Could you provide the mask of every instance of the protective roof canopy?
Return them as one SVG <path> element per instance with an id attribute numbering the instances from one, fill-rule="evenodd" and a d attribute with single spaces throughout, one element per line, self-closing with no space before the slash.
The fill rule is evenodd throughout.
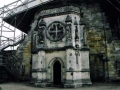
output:
<path id="1" fill-rule="evenodd" d="M 50 8 L 54 6 L 65 5 L 66 3 L 69 4 L 67 3 L 71 4 L 75 4 L 80 5 L 81 3 L 82 2 L 86 2 L 84 3 L 89 4 L 95 2 L 101 3 L 100 4 L 101 8 L 101 12 L 105 12 L 105 16 L 106 15 L 112 29 L 113 28 L 114 28 L 116 23 L 118 22 L 118 18 L 120 14 L 120 10 L 119 12 L 113 5 L 112 7 L 112 4 L 119 8 L 120 8 L 120 4 L 119 6 L 120 3 L 116 3 L 118 2 L 115 0 L 113 2 L 113 0 L 49 0 L 45 2 L 42 2 L 41 4 L 41 0 L 26 0 L 22 5 L 18 6 L 18 8 L 12 10 L 15 12 L 15 13 L 4 18 L 4 21 L 8 23 L 17 28 L 26 33 L 30 30 L 30 26 L 32 22 L 34 19 L 34 17 L 35 13 L 40 11 L 44 9 Z M 16 15 L 16 17 L 18 18 L 14 19 Z M 20 11 L 21 6 L 22 8 Z M 112 2 L 110 3 L 109 1 L 110 1 Z"/>

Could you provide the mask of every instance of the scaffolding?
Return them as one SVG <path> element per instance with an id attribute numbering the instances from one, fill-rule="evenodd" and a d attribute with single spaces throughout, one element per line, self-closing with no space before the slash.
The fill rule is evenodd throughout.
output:
<path id="1" fill-rule="evenodd" d="M 41 0 L 25 0 L 24 3 L 22 0 L 18 0 L 16 1 L 11 3 L 7 5 L 5 5 L 1 8 L 0 9 L 0 51 L 10 46 L 12 50 L 13 49 L 14 51 L 14 47 L 18 44 L 18 42 L 24 38 L 25 34 L 22 32 L 17 36 L 16 32 L 19 30 L 16 28 L 21 22 L 21 21 L 25 16 L 29 8 L 34 6 L 37 5 L 38 5 L 38 2 L 39 1 L 39 3 L 40 3 L 44 2 Z M 14 20 L 9 21 L 12 23 L 14 23 L 14 26 L 12 26 L 4 21 L 4 18 L 12 16 L 15 15 L 13 19 Z M 24 15 L 22 16 L 20 21 L 18 22 L 20 23 L 16 23 L 16 22 L 18 15 L 15 14 L 21 12 L 21 11 L 25 11 Z M 7 37 L 6 35 L 7 32 Z"/>

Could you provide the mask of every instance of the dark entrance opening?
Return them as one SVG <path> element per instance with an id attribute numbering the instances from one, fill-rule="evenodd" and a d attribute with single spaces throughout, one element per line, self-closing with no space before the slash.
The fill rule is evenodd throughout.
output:
<path id="1" fill-rule="evenodd" d="M 56 61 L 53 66 L 53 84 L 56 85 L 61 85 L 61 63 L 60 65 L 59 61 Z"/>
<path id="2" fill-rule="evenodd" d="M 104 61 L 106 60 L 103 60 L 103 55 L 99 54 L 93 54 L 91 55 L 90 56 L 90 73 L 91 81 L 94 82 L 104 82 L 105 80 L 105 62 Z"/>

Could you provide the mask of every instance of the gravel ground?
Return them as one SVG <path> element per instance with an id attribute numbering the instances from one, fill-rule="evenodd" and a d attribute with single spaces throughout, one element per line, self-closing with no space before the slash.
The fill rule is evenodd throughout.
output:
<path id="1" fill-rule="evenodd" d="M 10 83 L 1 83 L 0 86 L 2 89 L 3 90 L 73 90 L 75 89 L 69 89 L 54 87 L 49 87 L 43 88 L 35 87 L 30 85 L 26 82 L 15 82 L 17 83 L 13 82 L 8 82 Z M 74 90 L 120 90 L 120 82 L 116 83 L 105 83 L 99 82 L 101 83 L 93 83 L 92 85 L 88 86 L 84 86 L 80 88 L 77 88 Z"/>

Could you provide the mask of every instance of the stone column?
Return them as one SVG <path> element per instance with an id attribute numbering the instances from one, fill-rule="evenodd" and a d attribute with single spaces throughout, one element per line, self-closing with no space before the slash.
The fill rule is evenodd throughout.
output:
<path id="1" fill-rule="evenodd" d="M 93 84 L 91 82 L 90 75 L 90 71 L 89 58 L 89 49 L 85 48 L 81 48 L 80 51 L 81 58 L 80 61 L 80 65 L 81 69 L 80 67 L 81 71 L 80 69 L 81 75 L 81 84 Z"/>
<path id="2" fill-rule="evenodd" d="M 81 42 L 80 55 L 81 59 L 80 57 L 80 65 L 81 63 L 80 67 L 81 71 L 80 69 L 81 75 L 81 84 L 93 84 L 91 82 L 90 75 L 90 71 L 89 58 L 89 49 L 86 44 L 85 40 L 86 36 L 85 38 L 86 34 L 85 36 L 85 30 L 84 29 L 86 24 L 85 23 L 83 19 L 81 17 L 80 23 L 80 27 L 82 28 L 80 28 L 82 32 L 81 35 L 82 33 Z"/>
<path id="3" fill-rule="evenodd" d="M 38 53 L 38 57 L 37 70 L 36 69 L 37 75 L 37 82 L 35 84 L 36 86 L 45 87 L 46 85 L 46 66 L 45 62 L 46 64 L 45 59 L 45 51 L 39 51 Z"/>
<path id="4" fill-rule="evenodd" d="M 74 76 L 75 78 L 74 72 L 76 68 L 76 67 L 75 63 L 76 65 L 75 61 L 76 63 L 75 58 L 75 53 L 73 49 L 67 49 L 66 52 L 66 77 L 64 87 L 67 88 L 75 88 L 76 86 L 74 83 L 75 79 Z"/>

